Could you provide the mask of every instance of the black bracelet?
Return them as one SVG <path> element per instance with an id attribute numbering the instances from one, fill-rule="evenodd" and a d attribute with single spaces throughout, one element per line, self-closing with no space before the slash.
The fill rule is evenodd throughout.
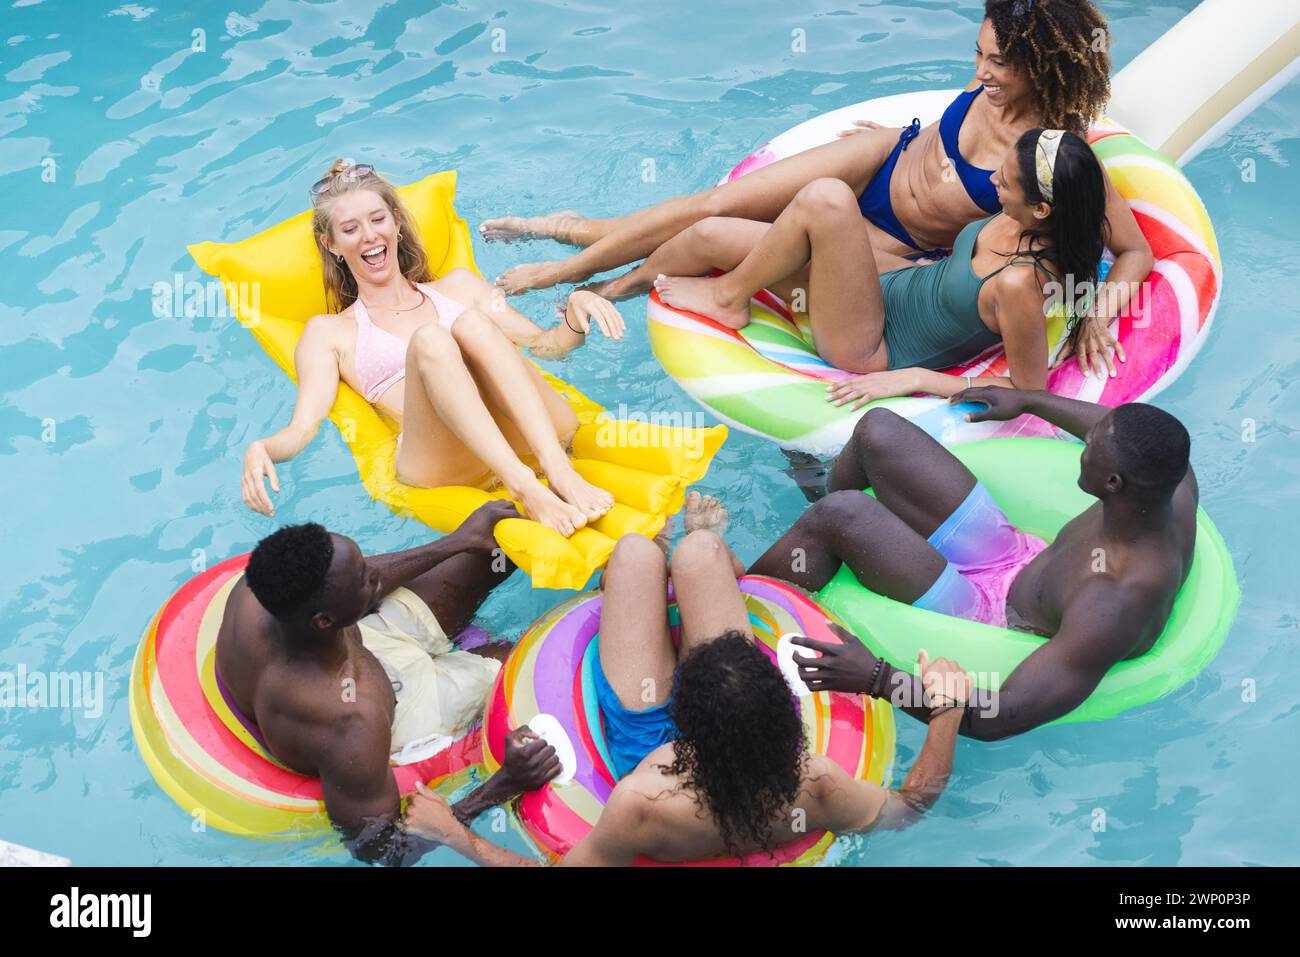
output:
<path id="1" fill-rule="evenodd" d="M 875 697 L 876 682 L 882 670 L 884 662 L 882 657 L 877 657 L 875 665 L 866 689 L 866 693 L 870 696 Z"/>
<path id="2" fill-rule="evenodd" d="M 585 336 L 587 334 L 579 329 L 576 329 L 570 324 L 566 309 L 564 319 L 566 326 L 572 331 L 581 336 Z"/>

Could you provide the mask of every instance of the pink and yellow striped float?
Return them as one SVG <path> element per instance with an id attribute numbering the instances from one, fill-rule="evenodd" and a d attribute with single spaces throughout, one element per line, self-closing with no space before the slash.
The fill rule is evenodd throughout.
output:
<path id="1" fill-rule="evenodd" d="M 516 821 L 539 858 L 556 858 L 568 852 L 595 824 L 616 783 L 604 745 L 604 736 L 591 673 L 596 651 L 602 601 L 601 593 L 586 593 L 561 604 L 538 620 L 522 637 L 498 677 L 485 712 L 483 756 L 489 773 L 502 766 L 505 736 L 540 714 L 554 715 L 572 743 L 578 760 L 572 780 L 564 784 L 550 783 L 519 798 Z M 822 692 L 791 699 L 800 710 L 811 751 L 829 757 L 855 777 L 884 784 L 892 766 L 895 738 L 892 710 L 887 702 L 858 695 Z M 829 614 L 795 586 L 764 577 L 748 576 L 740 580 L 756 639 L 776 663 L 776 647 L 781 636 L 797 632 L 825 642 L 840 642 L 827 625 Z M 826 832 L 816 832 L 778 850 L 774 857 L 760 852 L 740 858 L 696 862 L 702 865 L 807 865 L 822 859 L 834 837 Z M 669 614 L 676 639 L 678 623 L 676 603 L 669 601 Z M 660 863 L 643 857 L 635 863 L 652 866 Z"/>
<path id="2" fill-rule="evenodd" d="M 995 437 L 1058 435 L 1052 427 L 1032 416 L 1006 422 L 966 423 L 967 406 L 951 407 L 933 395 L 882 399 L 854 412 L 826 401 L 825 385 L 853 375 L 829 365 L 815 353 L 806 315 L 793 313 L 779 298 L 765 291 L 751 302 L 751 323 L 738 333 L 697 314 L 674 309 L 652 294 L 648 306 L 649 338 L 657 359 L 682 388 L 724 422 L 776 442 L 784 448 L 822 455 L 838 453 L 867 407 L 885 404 L 948 445 Z M 1200 197 L 1175 164 L 1114 123 L 1104 119 L 1091 127 L 1088 138 L 1118 191 L 1127 200 L 1156 258 L 1151 275 L 1112 328 L 1128 356 L 1113 379 L 1082 375 L 1073 361 L 1057 365 L 1049 374 L 1048 387 L 1056 393 L 1109 405 L 1149 400 L 1178 377 L 1205 342 L 1221 293 L 1222 265 L 1214 231 Z M 722 181 L 728 182 L 777 160 L 827 142 L 857 119 L 873 119 L 887 126 L 904 126 L 915 116 L 926 122 L 937 118 L 958 92 L 951 90 L 887 97 L 824 114 L 784 133 L 738 164 Z M 1006 357 L 998 345 L 969 361 L 946 371 L 955 375 L 1006 374 Z M 1060 311 L 1047 318 L 1051 358 L 1058 356 L 1068 330 Z"/>
<path id="3" fill-rule="evenodd" d="M 271 840 L 317 837 L 332 833 L 318 780 L 290 770 L 273 758 L 263 745 L 254 725 L 233 709 L 215 673 L 215 645 L 226 601 L 248 561 L 247 553 L 224 561 L 187 582 L 157 611 L 138 648 L 133 665 L 129 699 L 130 716 L 137 746 L 156 781 L 183 809 L 208 826 L 242 836 Z M 480 762 L 480 737 L 477 726 L 419 762 L 393 767 L 402 794 L 414 791 L 417 781 L 448 791 L 468 781 L 472 768 Z"/>

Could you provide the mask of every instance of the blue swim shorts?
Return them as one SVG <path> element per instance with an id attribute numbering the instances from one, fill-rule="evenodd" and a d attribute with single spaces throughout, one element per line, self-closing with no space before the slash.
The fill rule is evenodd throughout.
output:
<path id="1" fill-rule="evenodd" d="M 669 707 L 667 703 L 642 710 L 631 710 L 624 705 L 605 677 L 597 650 L 591 671 L 604 728 L 605 744 L 616 779 L 620 779 L 635 769 L 645 756 L 664 744 L 677 738 L 679 733 L 668 713 Z"/>

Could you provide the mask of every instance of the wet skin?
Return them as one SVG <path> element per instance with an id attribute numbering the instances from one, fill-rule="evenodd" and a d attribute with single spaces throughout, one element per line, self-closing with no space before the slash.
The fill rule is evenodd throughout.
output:
<path id="1" fill-rule="evenodd" d="M 1124 478 L 1111 444 L 1109 408 L 1038 392 L 985 387 L 958 392 L 951 401 L 987 403 L 972 419 L 1008 419 L 1032 412 L 1086 441 L 1078 485 L 1099 500 L 1063 527 L 1057 538 L 1017 575 L 1007 597 L 1008 624 L 1050 637 L 1005 678 L 998 693 L 977 688 L 962 724 L 963 735 L 990 740 L 1018 734 L 1067 714 L 1086 699 L 1112 665 L 1148 651 L 1165 627 L 1175 597 L 1190 568 L 1194 549 L 1198 488 L 1192 468 L 1167 501 L 1156 501 Z M 860 421 L 853 438 L 832 468 L 828 496 L 813 506 L 749 571 L 785 579 L 812 591 L 820 590 L 845 563 L 865 587 L 910 605 L 927 592 L 948 563 L 926 540 L 974 488 L 975 477 L 949 452 L 913 424 L 886 410 L 873 408 Z M 808 644 L 825 655 L 806 679 L 811 687 L 897 697 L 902 704 L 917 700 L 910 675 L 876 659 L 863 645 L 824 646 Z M 792 571 L 792 550 L 801 548 L 805 561 Z M 905 707 L 913 715 L 926 721 L 925 710 Z M 875 499 L 856 490 L 873 487 Z"/>
<path id="2" fill-rule="evenodd" d="M 392 554 L 366 557 L 352 539 L 334 533 L 332 559 L 320 596 L 284 619 L 268 614 L 242 578 L 233 588 L 225 609 L 216 645 L 216 671 L 238 709 L 254 721 L 274 758 L 299 773 L 320 778 L 326 811 L 357 857 L 389 863 L 410 863 L 431 845 L 406 842 L 401 827 L 401 797 L 389 761 L 396 695 L 380 662 L 363 646 L 357 623 L 398 587 L 407 587 L 425 602 L 448 634 L 455 635 L 464 628 L 490 591 L 514 570 L 496 560 L 493 528 L 499 520 L 519 516 L 513 504 L 496 499 L 477 510 L 454 532 L 432 543 Z M 514 794 L 525 784 L 536 788 L 559 768 L 549 768 L 552 748 L 528 741 L 523 728 L 510 748 L 514 764 L 455 806 L 465 820 Z M 496 657 L 502 653 L 498 645 L 474 651 Z"/>

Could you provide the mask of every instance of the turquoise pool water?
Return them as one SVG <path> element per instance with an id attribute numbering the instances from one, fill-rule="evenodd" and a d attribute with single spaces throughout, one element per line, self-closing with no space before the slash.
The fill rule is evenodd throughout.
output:
<path id="1" fill-rule="evenodd" d="M 338 154 L 373 163 L 403 183 L 444 167 L 460 169 L 459 209 L 468 220 L 568 207 L 609 215 L 707 185 L 765 138 L 812 115 L 874 96 L 966 82 L 980 2 L 812 4 L 812 11 L 733 18 L 696 2 L 653 4 L 331 2 L 125 5 L 18 1 L 0 14 L 0 178 L 6 209 L 0 228 L 0 484 L 6 504 L 0 571 L 0 669 L 102 673 L 103 709 L 0 709 L 0 838 L 70 857 L 77 864 L 229 864 L 345 862 L 340 849 L 264 844 L 191 829 L 191 819 L 155 785 L 134 748 L 127 710 L 128 671 L 140 635 L 157 606 L 190 575 L 197 549 L 209 564 L 247 549 L 276 525 L 240 505 L 239 464 L 244 446 L 288 418 L 293 387 L 233 320 L 154 318 L 152 285 L 200 278 L 185 243 L 243 237 L 305 208 L 307 187 Z M 1300 207 L 1300 84 L 1293 83 L 1185 169 L 1207 204 L 1223 250 L 1226 289 L 1207 348 L 1159 402 L 1188 424 L 1204 502 L 1230 547 L 1244 592 L 1240 611 L 1223 651 L 1196 681 L 1164 700 L 1101 724 L 1051 728 L 997 744 L 960 743 L 951 788 L 923 827 L 840 843 L 831 859 L 845 864 L 1293 864 L 1300 861 L 1295 744 L 1300 724 L 1294 547 L 1299 425 L 1295 210 Z M 340 436 L 328 426 L 308 452 L 283 469 L 278 522 L 317 520 L 378 552 L 413 546 L 430 534 L 366 497 Z M 775 446 L 734 433 L 701 486 L 731 506 L 733 547 L 748 562 L 793 521 L 805 504 Z M 621 345 L 600 339 L 553 369 L 599 400 L 643 410 L 695 409 L 653 360 L 644 332 L 644 302 L 622 304 L 632 332 Z M 1195 4 L 1107 1 L 1118 69 Z M 485 606 L 485 624 L 512 639 L 560 597 L 515 578 Z M 517 262 L 558 256 L 558 245 L 475 245 L 480 267 L 491 277 Z M 897 768 L 911 766 L 924 729 L 901 717 Z M 534 316 L 550 315 L 554 293 L 532 293 L 521 307 Z M 806 30 L 808 53 L 790 52 L 793 29 Z M 657 180 L 643 181 L 643 160 L 653 159 Z M 445 848 L 428 861 L 458 863 Z"/>

